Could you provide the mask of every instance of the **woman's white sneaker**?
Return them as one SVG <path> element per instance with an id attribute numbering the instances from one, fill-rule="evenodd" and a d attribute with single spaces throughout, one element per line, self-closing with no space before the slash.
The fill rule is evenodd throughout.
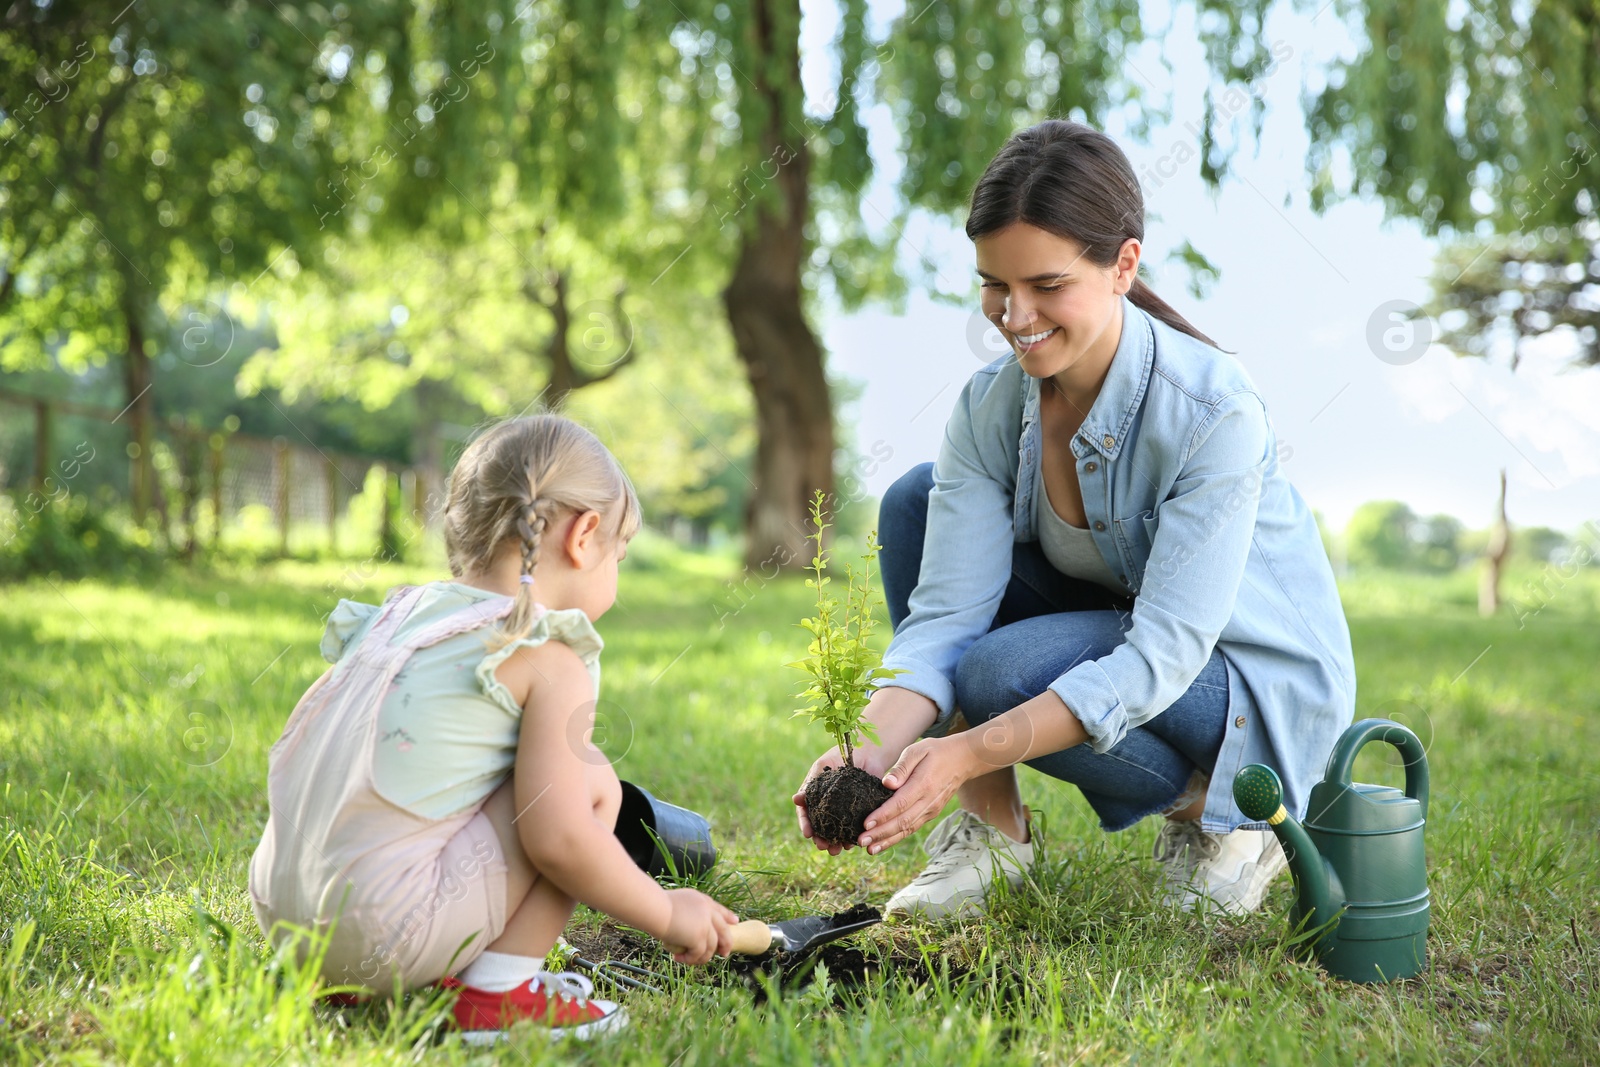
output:
<path id="1" fill-rule="evenodd" d="M 987 890 L 997 872 L 1013 886 L 1021 885 L 1034 857 L 1033 843 L 1018 843 L 967 810 L 958 810 L 940 822 L 923 845 L 931 861 L 912 882 L 894 894 L 886 906 L 885 915 L 913 915 L 932 920 L 981 914 Z"/>
<path id="2" fill-rule="evenodd" d="M 1192 912 L 1215 908 L 1238 916 L 1258 910 L 1273 879 L 1286 869 L 1287 861 L 1279 841 L 1272 832 L 1240 829 L 1224 835 L 1205 833 L 1197 821 L 1168 819 L 1158 833 L 1153 857 L 1163 866 L 1163 902 Z"/>

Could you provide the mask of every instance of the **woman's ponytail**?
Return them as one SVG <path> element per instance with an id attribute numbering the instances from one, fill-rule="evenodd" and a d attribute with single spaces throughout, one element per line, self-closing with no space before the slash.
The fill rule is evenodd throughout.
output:
<path id="1" fill-rule="evenodd" d="M 1178 331 L 1188 334 L 1215 348 L 1221 347 L 1191 324 L 1148 286 L 1143 280 L 1136 277 L 1127 295 L 1129 299 L 1134 305 Z"/>

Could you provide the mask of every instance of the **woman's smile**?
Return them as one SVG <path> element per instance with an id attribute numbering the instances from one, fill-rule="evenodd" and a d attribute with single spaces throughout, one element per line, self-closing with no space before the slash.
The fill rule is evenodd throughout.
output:
<path id="1" fill-rule="evenodd" d="M 1060 327 L 1052 327 L 1045 329 L 1038 329 L 1029 334 L 1011 333 L 1011 337 L 1019 356 L 1026 355 L 1043 345 L 1060 331 Z"/>

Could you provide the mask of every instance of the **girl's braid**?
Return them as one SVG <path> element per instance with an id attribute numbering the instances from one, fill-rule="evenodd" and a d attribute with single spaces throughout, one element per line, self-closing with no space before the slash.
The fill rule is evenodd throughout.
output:
<path id="1" fill-rule="evenodd" d="M 525 504 L 516 521 L 517 530 L 521 543 L 522 565 L 522 575 L 532 578 L 537 562 L 543 534 L 547 524 L 547 518 L 539 512 L 539 501 L 535 498 Z"/>

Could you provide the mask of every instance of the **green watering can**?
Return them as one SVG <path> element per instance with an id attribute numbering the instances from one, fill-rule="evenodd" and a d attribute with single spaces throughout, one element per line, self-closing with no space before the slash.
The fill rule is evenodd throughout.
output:
<path id="1" fill-rule="evenodd" d="M 1275 771 L 1258 763 L 1243 767 L 1234 780 L 1234 797 L 1240 809 L 1250 819 L 1269 823 L 1282 844 L 1298 890 L 1290 921 L 1316 933 L 1312 948 L 1323 967 L 1337 977 L 1360 982 L 1390 981 L 1415 975 L 1425 966 L 1429 907 L 1423 837 L 1428 801 L 1428 768 L 1423 747 L 1416 735 L 1400 723 L 1376 718 L 1355 722 L 1334 745 L 1324 780 L 1312 788 L 1304 825 L 1291 818 L 1282 804 L 1283 786 Z M 1372 740 L 1393 744 L 1403 756 L 1406 770 L 1405 789 L 1351 782 L 1351 768 L 1360 749 Z"/>

